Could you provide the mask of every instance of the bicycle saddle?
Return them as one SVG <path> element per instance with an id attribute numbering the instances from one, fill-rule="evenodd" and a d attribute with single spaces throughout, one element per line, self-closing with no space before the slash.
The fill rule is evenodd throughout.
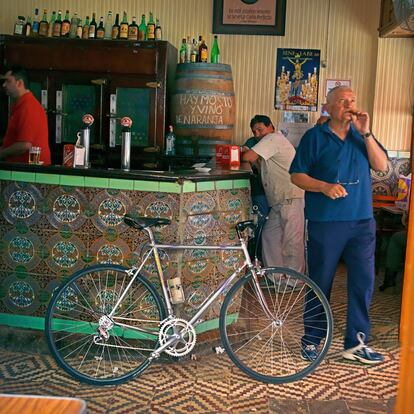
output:
<path id="1" fill-rule="evenodd" d="M 127 225 L 137 229 L 142 230 L 149 227 L 164 225 L 168 225 L 171 223 L 171 219 L 161 218 L 139 217 L 133 217 L 127 214 L 124 217 L 124 221 Z"/>

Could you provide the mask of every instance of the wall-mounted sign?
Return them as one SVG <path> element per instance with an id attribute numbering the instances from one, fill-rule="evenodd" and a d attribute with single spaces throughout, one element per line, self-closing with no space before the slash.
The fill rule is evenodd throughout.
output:
<path id="1" fill-rule="evenodd" d="M 293 49 L 277 48 L 275 96 L 275 109 L 295 111 L 317 111 L 318 101 L 319 78 L 320 58 L 320 50 L 304 49 Z"/>
<path id="2" fill-rule="evenodd" d="M 325 97 L 325 99 L 330 90 L 334 88 L 334 87 L 343 86 L 351 87 L 351 80 L 328 79 L 326 80 Z"/>

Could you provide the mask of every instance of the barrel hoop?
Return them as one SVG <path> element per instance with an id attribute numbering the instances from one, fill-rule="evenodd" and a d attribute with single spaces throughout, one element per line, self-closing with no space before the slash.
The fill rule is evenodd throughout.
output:
<path id="1" fill-rule="evenodd" d="M 217 75 L 205 74 L 194 74 L 196 75 L 183 73 L 184 74 L 176 74 L 176 79 L 200 79 L 215 80 L 215 79 L 228 81 L 232 81 L 232 76 Z"/>
<path id="2" fill-rule="evenodd" d="M 233 124 L 229 124 L 225 125 L 221 124 L 185 124 L 175 123 L 175 127 L 177 128 L 188 129 L 192 128 L 195 129 L 215 129 L 213 130 L 222 129 L 231 129 L 235 126 Z"/>
<path id="3" fill-rule="evenodd" d="M 210 64 L 212 63 L 204 64 L 198 64 L 188 63 L 186 64 L 178 64 L 176 73 L 200 71 L 200 70 L 205 71 L 214 71 L 227 72 L 231 72 L 231 65 L 225 64 Z"/>
<path id="4" fill-rule="evenodd" d="M 181 94 L 188 95 L 186 94 L 197 95 L 209 95 L 228 96 L 235 96 L 234 92 L 226 92 L 211 90 L 212 89 L 206 90 L 202 90 L 182 89 L 178 89 L 174 91 L 173 96 L 176 95 Z"/>

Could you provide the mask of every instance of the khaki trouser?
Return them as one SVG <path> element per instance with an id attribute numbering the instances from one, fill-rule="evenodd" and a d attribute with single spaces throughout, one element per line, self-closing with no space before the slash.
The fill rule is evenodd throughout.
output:
<path id="1" fill-rule="evenodd" d="M 304 199 L 288 199 L 285 203 L 272 206 L 262 233 L 262 250 L 264 265 L 267 267 L 275 266 L 286 267 L 302 273 L 305 271 L 304 238 Z"/>

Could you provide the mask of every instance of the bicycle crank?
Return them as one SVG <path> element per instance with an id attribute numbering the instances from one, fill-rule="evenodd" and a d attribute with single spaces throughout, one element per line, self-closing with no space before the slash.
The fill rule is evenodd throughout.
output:
<path id="1" fill-rule="evenodd" d="M 192 351 L 196 343 L 196 332 L 194 327 L 186 320 L 177 318 L 173 318 L 166 321 L 159 330 L 159 340 L 161 346 L 167 343 L 167 342 L 173 335 L 177 335 L 177 339 L 172 344 L 172 345 L 165 348 L 164 352 L 171 356 L 180 357 L 185 355 Z"/>

